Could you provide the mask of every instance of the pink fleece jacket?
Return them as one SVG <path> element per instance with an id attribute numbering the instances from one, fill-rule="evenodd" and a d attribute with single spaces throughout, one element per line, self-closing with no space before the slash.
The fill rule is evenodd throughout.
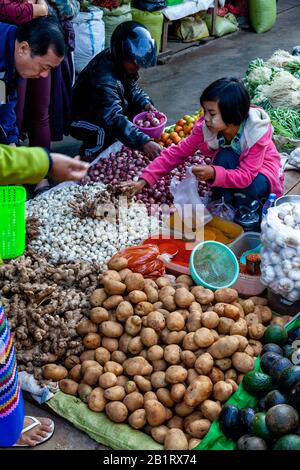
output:
<path id="1" fill-rule="evenodd" d="M 270 192 L 275 193 L 277 197 L 282 196 L 284 191 L 284 179 L 280 156 L 272 140 L 273 129 L 269 118 L 267 114 L 263 109 L 256 107 L 251 107 L 244 128 L 240 141 L 242 151 L 240 156 L 239 165 L 235 170 L 227 170 L 220 166 L 214 165 L 212 159 L 212 164 L 215 170 L 215 178 L 213 182 L 209 182 L 212 187 L 233 188 L 245 188 L 250 185 L 259 172 L 265 175 L 270 183 Z M 173 169 L 184 162 L 188 157 L 194 154 L 196 150 L 200 150 L 203 155 L 214 158 L 220 149 L 217 135 L 208 130 L 203 117 L 195 124 L 192 134 L 177 145 L 173 145 L 164 151 L 151 163 L 146 167 L 140 177 L 152 186 L 161 178 Z"/>

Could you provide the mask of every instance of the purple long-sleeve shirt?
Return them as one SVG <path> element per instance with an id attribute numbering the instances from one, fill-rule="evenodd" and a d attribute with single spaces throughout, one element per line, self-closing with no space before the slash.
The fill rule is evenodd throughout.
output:
<path id="1" fill-rule="evenodd" d="M 4 22 L 13 24 L 17 25 L 20 24 L 25 23 L 33 19 L 33 5 L 30 3 L 26 3 L 21 0 L 14 1 L 12 0 L 0 0 L 0 22 Z"/>

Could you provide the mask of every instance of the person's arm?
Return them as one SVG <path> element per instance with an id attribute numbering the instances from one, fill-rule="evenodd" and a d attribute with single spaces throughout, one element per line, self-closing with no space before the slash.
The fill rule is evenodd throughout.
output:
<path id="1" fill-rule="evenodd" d="M 138 86 L 137 81 L 136 79 L 128 79 L 125 83 L 126 94 L 127 94 L 130 101 L 134 106 L 143 110 L 150 105 L 154 105 L 150 98 L 148 94 Z"/>
<path id="2" fill-rule="evenodd" d="M 19 131 L 16 122 L 16 118 L 15 109 L 16 101 L 12 98 L 9 102 L 0 106 L 0 142 L 7 145 L 12 144 L 18 144 L 19 140 Z"/>
<path id="3" fill-rule="evenodd" d="M 24 2 L 20 2 L 8 0 L 1 0 L 0 5 L 0 22 L 4 22 L 13 24 L 18 25 L 28 22 L 35 18 L 48 15 L 48 8 L 47 3 L 43 0 L 32 1 Z"/>

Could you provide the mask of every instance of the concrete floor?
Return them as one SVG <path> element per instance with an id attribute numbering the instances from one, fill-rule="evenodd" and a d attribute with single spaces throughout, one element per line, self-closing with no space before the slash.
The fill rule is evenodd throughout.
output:
<path id="1" fill-rule="evenodd" d="M 240 31 L 195 48 L 181 56 L 175 57 L 167 64 L 143 71 L 140 84 L 150 95 L 158 108 L 167 115 L 170 123 L 174 122 L 185 114 L 195 111 L 199 108 L 199 97 L 203 89 L 214 80 L 223 76 L 232 76 L 243 77 L 249 61 L 257 57 L 268 58 L 277 49 L 284 49 L 290 52 L 294 45 L 300 45 L 300 0 L 279 0 L 277 22 L 270 32 L 258 35 L 252 32 Z M 54 417 L 56 425 L 56 433 L 50 441 L 38 447 L 38 449 L 106 449 L 94 441 L 61 418 Z M 79 143 L 70 138 L 66 138 L 62 143 L 54 143 L 53 149 L 73 155 L 78 151 Z M 299 193 L 299 173 L 293 172 L 287 177 L 290 192 Z M 26 407 L 26 413 L 37 416 L 42 415 L 47 415 L 48 413 L 27 402 Z"/>

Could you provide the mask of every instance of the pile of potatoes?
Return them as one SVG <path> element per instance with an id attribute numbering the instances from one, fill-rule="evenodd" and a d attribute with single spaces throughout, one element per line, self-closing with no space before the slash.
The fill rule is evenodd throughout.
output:
<path id="1" fill-rule="evenodd" d="M 65 361 L 65 367 L 52 364 L 44 366 L 44 378 L 59 380 L 60 389 L 64 392 L 81 398 L 91 410 L 106 413 L 111 420 L 117 423 L 127 422 L 133 428 L 144 431 L 169 450 L 183 450 L 195 448 L 208 431 L 213 420 L 218 417 L 223 404 L 237 389 L 244 375 L 253 368 L 255 359 L 261 352 L 262 346 L 260 340 L 265 332 L 265 325 L 271 321 L 272 313 L 265 298 L 254 297 L 244 300 L 239 299 L 237 291 L 229 288 L 213 291 L 195 285 L 188 275 L 180 275 L 173 286 L 169 277 L 160 277 L 156 280 L 144 279 L 141 274 L 134 273 L 127 268 L 127 259 L 115 256 L 108 264 L 109 270 L 100 276 L 100 287 L 92 293 L 89 319 L 81 320 L 77 327 L 78 334 L 82 336 L 85 350 L 80 356 L 69 356 Z"/>

